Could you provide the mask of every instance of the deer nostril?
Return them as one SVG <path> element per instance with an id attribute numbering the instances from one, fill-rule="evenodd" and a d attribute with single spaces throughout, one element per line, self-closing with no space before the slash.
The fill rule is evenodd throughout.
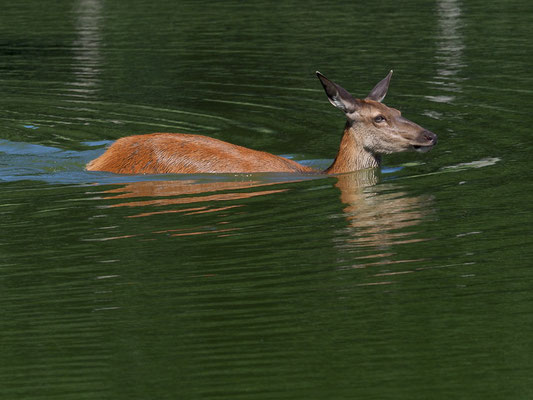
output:
<path id="1" fill-rule="evenodd" d="M 436 143 L 437 141 L 437 136 L 432 132 L 428 131 L 424 131 L 423 134 L 423 138 L 427 141 L 433 142 Z"/>

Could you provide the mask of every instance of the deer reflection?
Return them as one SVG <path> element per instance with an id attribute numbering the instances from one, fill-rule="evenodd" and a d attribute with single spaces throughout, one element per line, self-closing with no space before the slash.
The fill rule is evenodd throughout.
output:
<path id="1" fill-rule="evenodd" d="M 267 183 L 255 181 L 229 182 L 216 182 L 198 183 L 193 180 L 186 180 L 182 181 L 155 181 L 133 182 L 119 188 L 106 191 L 106 194 L 112 194 L 104 199 L 128 199 L 149 198 L 146 200 L 128 201 L 111 205 L 110 207 L 121 207 L 162 206 L 182 204 L 191 204 L 201 202 L 225 201 L 232 200 L 245 199 L 257 196 L 282 192 L 287 189 L 264 190 L 249 192 L 239 192 L 219 193 L 221 192 L 254 188 L 272 185 L 272 183 Z M 172 212 L 172 210 L 157 212 L 159 213 Z M 144 215 L 149 215 L 152 213 L 147 213 Z"/>
<path id="2" fill-rule="evenodd" d="M 111 208 L 115 207 L 148 208 L 147 211 L 137 212 L 126 217 L 131 218 L 138 218 L 166 214 L 181 213 L 185 215 L 190 215 L 208 213 L 218 213 L 232 209 L 240 208 L 244 204 L 227 204 L 227 202 L 239 200 L 285 192 L 287 189 L 280 188 L 274 189 L 263 188 L 280 183 L 274 183 L 255 181 L 223 181 L 199 183 L 194 180 L 184 180 L 182 181 L 155 181 L 133 182 L 120 187 L 103 192 L 105 200 L 124 200 L 107 206 Z M 214 228 L 212 224 L 207 227 L 197 227 L 192 230 L 178 229 L 174 226 L 163 230 L 159 230 L 153 233 L 169 233 L 176 236 L 207 234 L 215 234 L 219 236 L 225 236 L 237 228 L 226 228 L 227 221 L 219 220 Z M 250 192 L 246 189 L 255 189 Z"/>
<path id="3" fill-rule="evenodd" d="M 384 183 L 376 185 L 379 179 L 376 169 L 353 172 L 349 174 L 339 175 L 336 186 L 340 191 L 340 199 L 345 206 L 343 210 L 344 216 L 347 222 L 347 233 L 343 232 L 344 246 L 370 250 L 372 252 L 357 258 L 364 261 L 353 267 L 360 268 L 372 265 L 379 265 L 415 261 L 413 260 L 390 260 L 395 253 L 392 249 L 394 245 L 420 242 L 428 239 L 417 236 L 417 230 L 409 229 L 419 224 L 432 210 L 432 200 L 428 197 L 410 195 L 406 192 L 399 190 L 398 185 L 394 183 Z M 374 258 L 378 258 L 378 262 L 366 262 Z"/>
<path id="4" fill-rule="evenodd" d="M 347 174 L 337 175 L 335 186 L 340 192 L 340 201 L 344 204 L 343 216 L 347 222 L 347 229 L 342 232 L 344 245 L 378 249 L 380 253 L 365 257 L 383 257 L 393 245 L 418 242 L 426 239 L 415 236 L 413 230 L 407 229 L 420 223 L 423 218 L 431 212 L 431 199 L 414 196 L 400 190 L 395 183 L 377 185 L 379 178 L 377 169 L 367 169 Z M 293 180 L 281 182 L 267 182 L 253 179 L 248 181 L 222 181 L 198 182 L 193 180 L 133 182 L 104 192 L 102 199 L 113 201 L 108 207 L 124 207 L 136 210 L 127 218 L 140 218 L 158 215 L 179 213 L 187 215 L 224 212 L 243 207 L 246 203 L 238 201 L 256 197 L 282 193 L 290 190 L 280 184 L 303 181 L 304 177 L 295 176 Z M 221 227 L 185 232 L 173 226 L 155 233 L 174 233 L 175 235 L 229 232 L 228 222 L 222 219 L 217 222 Z"/>

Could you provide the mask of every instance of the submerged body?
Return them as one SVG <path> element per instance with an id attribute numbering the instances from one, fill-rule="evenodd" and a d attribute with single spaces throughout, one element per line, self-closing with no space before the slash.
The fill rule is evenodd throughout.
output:
<path id="1" fill-rule="evenodd" d="M 365 99 L 355 99 L 344 89 L 317 72 L 319 78 L 331 103 L 345 114 L 347 121 L 341 141 L 338 153 L 332 165 L 324 171 L 317 171 L 286 158 L 236 145 L 216 139 L 200 135 L 163 133 L 157 133 L 125 137 L 118 140 L 101 156 L 87 164 L 86 169 L 92 171 L 104 171 L 129 174 L 189 173 L 250 173 L 269 172 L 338 174 L 380 166 L 381 155 L 411 150 L 426 152 L 437 143 L 437 135 L 404 118 L 399 111 L 381 103 L 387 92 L 392 72 L 386 78 L 379 82 Z"/>
<path id="2" fill-rule="evenodd" d="M 212 138 L 200 135 L 161 133 L 125 137 L 118 140 L 101 156 L 88 164 L 86 169 L 93 171 L 105 171 L 117 173 L 136 174 L 181 173 L 239 173 L 251 171 L 256 172 L 283 172 L 302 173 L 313 172 L 313 170 L 289 159 L 264 152 L 250 149 Z"/>

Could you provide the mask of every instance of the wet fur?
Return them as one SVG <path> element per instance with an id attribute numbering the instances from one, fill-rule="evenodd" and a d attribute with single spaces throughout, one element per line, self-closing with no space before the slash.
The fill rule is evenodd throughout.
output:
<path id="1" fill-rule="evenodd" d="M 312 172 L 313 170 L 286 158 L 232 144 L 205 136 L 188 134 L 154 133 L 153 134 L 132 136 L 122 138 L 113 143 L 103 155 L 89 163 L 85 169 L 92 171 L 105 171 L 128 174 L 159 173 L 236 173 L 252 171 L 257 172 L 288 172 L 299 173 Z"/>

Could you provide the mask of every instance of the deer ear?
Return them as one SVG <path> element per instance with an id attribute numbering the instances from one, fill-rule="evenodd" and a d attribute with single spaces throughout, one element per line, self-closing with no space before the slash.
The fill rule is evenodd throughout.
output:
<path id="1" fill-rule="evenodd" d="M 358 104 L 356 99 L 354 99 L 350 93 L 340 86 L 331 81 L 324 76 L 320 72 L 316 71 L 317 76 L 321 83 L 331 104 L 342 111 L 347 114 L 353 113 L 358 108 Z"/>
<path id="2" fill-rule="evenodd" d="M 366 98 L 367 99 L 373 100 L 379 102 L 381 102 L 385 97 L 387 93 L 390 81 L 393 71 L 391 70 L 388 75 L 375 86 L 370 93 Z"/>

